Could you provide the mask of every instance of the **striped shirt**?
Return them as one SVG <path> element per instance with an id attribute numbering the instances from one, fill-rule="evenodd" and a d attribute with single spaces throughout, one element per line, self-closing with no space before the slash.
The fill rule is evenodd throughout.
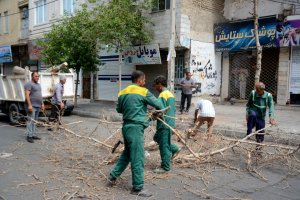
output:
<path id="1" fill-rule="evenodd" d="M 198 101 L 196 109 L 200 109 L 198 111 L 198 116 L 205 117 L 215 117 L 215 110 L 211 101 L 207 100 L 203 100 L 203 99 Z"/>

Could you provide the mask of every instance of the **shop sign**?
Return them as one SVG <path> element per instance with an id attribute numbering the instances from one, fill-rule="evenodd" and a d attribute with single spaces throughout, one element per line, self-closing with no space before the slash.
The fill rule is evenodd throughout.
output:
<path id="1" fill-rule="evenodd" d="M 294 20 L 296 21 L 279 22 L 276 27 L 277 32 L 276 35 L 276 46 L 279 47 L 298 46 L 300 46 L 300 20 Z"/>
<path id="2" fill-rule="evenodd" d="M 4 46 L 0 46 L 0 63 L 12 62 L 12 54 L 11 47 L 10 45 L 6 45 Z"/>
<path id="3" fill-rule="evenodd" d="M 161 64 L 161 59 L 160 55 L 159 46 L 158 44 L 152 44 L 150 45 L 130 46 L 126 48 L 124 52 L 123 53 L 124 57 L 124 61 L 126 64 L 141 65 L 157 64 Z"/>
<path id="4" fill-rule="evenodd" d="M 252 49 L 256 48 L 255 34 L 254 27 L 254 23 L 253 18 L 252 20 L 233 22 L 218 24 L 214 25 L 215 48 L 216 52 L 233 51 Z M 259 39 L 261 46 L 266 47 L 276 47 L 276 28 L 277 22 L 276 18 L 271 18 L 267 18 L 259 19 L 259 24 L 258 31 Z"/>

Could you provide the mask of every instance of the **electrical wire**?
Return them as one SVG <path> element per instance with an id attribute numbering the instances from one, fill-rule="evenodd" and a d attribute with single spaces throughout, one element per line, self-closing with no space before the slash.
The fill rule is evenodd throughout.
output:
<path id="1" fill-rule="evenodd" d="M 39 7 L 40 7 L 53 3 L 58 1 L 59 0 L 54 0 L 49 2 L 48 2 L 38 6 L 30 8 L 30 9 L 27 10 L 29 11 L 35 9 Z M 5 17 L 6 16 L 10 16 L 22 13 L 24 12 L 22 11 L 13 13 L 9 14 L 3 16 Z"/>

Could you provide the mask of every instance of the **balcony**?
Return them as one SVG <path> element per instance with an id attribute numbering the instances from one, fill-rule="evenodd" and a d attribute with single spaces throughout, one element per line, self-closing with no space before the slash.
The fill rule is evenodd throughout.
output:
<path id="1" fill-rule="evenodd" d="M 19 0 L 18 2 L 18 6 L 21 7 L 25 6 L 29 4 L 29 0 Z"/>

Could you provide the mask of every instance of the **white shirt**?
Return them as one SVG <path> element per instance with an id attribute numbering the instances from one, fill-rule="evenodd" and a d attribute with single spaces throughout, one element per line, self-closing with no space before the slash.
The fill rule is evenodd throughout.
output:
<path id="1" fill-rule="evenodd" d="M 215 117 L 215 110 L 211 101 L 207 100 L 203 100 L 203 99 L 198 101 L 196 109 L 200 109 L 198 111 L 198 116 L 205 117 Z"/>

